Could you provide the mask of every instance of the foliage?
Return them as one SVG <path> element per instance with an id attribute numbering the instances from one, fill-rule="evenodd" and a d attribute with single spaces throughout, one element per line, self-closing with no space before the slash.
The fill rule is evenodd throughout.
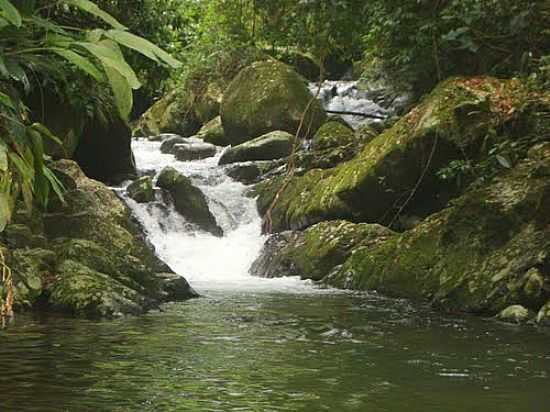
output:
<path id="1" fill-rule="evenodd" d="M 127 31 L 125 26 L 89 0 L 38 1 L 20 1 L 0 0 L 0 232 L 9 221 L 16 201 L 22 196 L 26 207 L 30 209 L 34 199 L 45 206 L 52 188 L 62 198 L 62 186 L 47 165 L 48 158 L 44 149 L 44 140 L 49 139 L 61 145 L 59 139 L 40 123 L 31 123 L 29 111 L 23 100 L 27 94 L 49 82 L 56 86 L 57 91 L 68 89 L 70 80 L 77 70 L 80 78 L 86 78 L 93 83 L 109 85 L 116 108 L 122 118 L 127 118 L 132 106 L 132 90 L 139 88 L 140 84 L 136 74 L 122 56 L 121 46 L 138 51 L 157 64 L 179 68 L 180 63 L 163 50 L 152 43 Z M 86 13 L 109 27 L 90 30 L 75 26 L 61 25 L 47 17 L 49 13 L 56 14 L 60 10 L 64 13 Z"/>
<path id="2" fill-rule="evenodd" d="M 424 0 L 406 2 L 395 0 L 373 0 L 369 6 L 370 21 L 364 39 L 365 48 L 371 59 L 375 57 L 383 60 L 390 75 L 397 79 L 413 83 L 417 90 L 422 92 L 433 86 L 436 82 L 454 74 L 487 74 L 506 75 L 529 71 L 544 54 L 548 54 L 550 32 L 546 23 L 550 17 L 550 10 L 547 3 L 533 0 L 519 2 L 511 0 Z"/>

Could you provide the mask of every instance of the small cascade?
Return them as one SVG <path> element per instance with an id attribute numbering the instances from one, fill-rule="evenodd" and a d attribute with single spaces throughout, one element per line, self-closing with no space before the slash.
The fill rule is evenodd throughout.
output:
<path id="1" fill-rule="evenodd" d="M 266 239 L 261 234 L 261 219 L 257 211 L 255 200 L 245 195 L 248 187 L 226 176 L 224 167 L 217 165 L 223 149 L 219 148 L 216 156 L 200 160 L 190 161 L 177 161 L 173 155 L 160 153 L 160 143 L 138 138 L 132 143 L 137 166 L 141 174 L 157 175 L 164 168 L 168 166 L 173 167 L 192 180 L 193 184 L 202 190 L 208 199 L 209 206 L 224 234 L 221 238 L 199 230 L 187 223 L 163 197 L 159 192 L 154 202 L 140 204 L 127 197 L 123 188 L 122 195 L 141 224 L 159 256 L 177 273 L 185 277 L 199 293 L 209 290 L 229 289 L 243 291 L 264 291 L 311 292 L 315 290 L 310 283 L 294 278 L 266 279 L 252 277 L 248 273 L 249 268 L 259 253 Z"/>

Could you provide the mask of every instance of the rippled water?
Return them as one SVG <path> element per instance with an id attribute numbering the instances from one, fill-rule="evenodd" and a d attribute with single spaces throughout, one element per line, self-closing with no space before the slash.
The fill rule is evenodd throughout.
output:
<path id="1" fill-rule="evenodd" d="M 167 306 L 164 311 L 133 318 L 99 322 L 58 318 L 26 319 L 19 317 L 16 324 L 0 336 L 0 411 L 366 411 L 548 411 L 550 407 L 549 375 L 550 371 L 549 333 L 530 329 L 510 327 L 476 319 L 448 317 L 412 307 L 404 301 L 388 300 L 366 295 L 336 294 L 331 295 L 237 292 L 215 291 L 200 299 Z"/>
<path id="2" fill-rule="evenodd" d="M 161 256 L 179 273 L 185 276 L 204 297 L 186 302 L 167 305 L 162 310 L 142 316 L 106 321 L 92 321 L 51 316 L 36 317 L 20 315 L 6 331 L 0 331 L 0 411 L 352 411 L 450 411 L 546 412 L 550 410 L 550 331 L 514 327 L 472 318 L 445 316 L 403 301 L 387 299 L 375 295 L 316 289 L 313 285 L 291 278 L 269 280 L 249 277 L 247 269 L 261 248 L 260 221 L 253 200 L 245 197 L 246 187 L 228 178 L 216 164 L 217 157 L 197 162 L 176 162 L 171 156 L 159 154 L 159 144 L 140 140 L 134 146 L 138 166 L 155 174 L 168 164 L 181 170 L 203 189 L 226 235 L 222 238 L 205 235 L 182 220 L 171 207 L 160 201 L 146 206 L 127 200 Z"/>

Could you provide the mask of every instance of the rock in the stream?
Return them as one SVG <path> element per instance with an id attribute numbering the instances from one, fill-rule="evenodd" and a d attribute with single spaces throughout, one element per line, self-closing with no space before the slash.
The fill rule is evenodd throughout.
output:
<path id="1" fill-rule="evenodd" d="M 550 326 L 550 299 L 539 311 L 537 315 L 536 320 L 537 324 L 541 326 Z"/>
<path id="2" fill-rule="evenodd" d="M 264 175 L 284 164 L 284 160 L 274 160 L 272 161 L 259 161 L 231 164 L 228 168 L 226 172 L 228 176 L 236 180 L 245 184 L 250 184 L 255 183 L 261 179 Z"/>
<path id="3" fill-rule="evenodd" d="M 213 144 L 217 146 L 227 146 L 232 143 L 225 137 L 225 134 L 220 116 L 217 116 L 202 127 L 197 134 L 197 137 L 203 139 L 205 142 Z"/>
<path id="4" fill-rule="evenodd" d="M 190 139 L 189 138 L 185 138 L 177 135 L 170 135 L 172 136 L 164 140 L 163 141 L 160 147 L 160 149 L 161 153 L 166 154 L 174 154 L 174 149 L 175 145 L 180 144 L 185 144 L 190 143 Z"/>
<path id="5" fill-rule="evenodd" d="M 219 162 L 220 165 L 238 162 L 266 160 L 272 160 L 287 157 L 290 153 L 294 137 L 289 133 L 281 131 L 274 131 L 252 140 L 230 148 L 224 152 Z"/>
<path id="6" fill-rule="evenodd" d="M 521 305 L 511 305 L 502 310 L 497 316 L 498 319 L 504 322 L 510 323 L 514 323 L 518 324 L 527 322 L 530 317 L 530 313 L 528 309 Z"/>
<path id="7" fill-rule="evenodd" d="M 217 151 L 216 146 L 206 143 L 184 143 L 174 145 L 173 152 L 177 160 L 182 161 L 187 161 L 198 160 L 207 158 L 215 156 Z"/>
<path id="8" fill-rule="evenodd" d="M 265 245 L 260 255 L 252 265 L 250 272 L 253 276 L 267 277 L 298 276 L 304 279 L 319 281 L 329 274 L 333 268 L 343 263 L 350 255 L 353 250 L 359 247 L 369 247 L 388 238 L 394 233 L 385 227 L 374 224 L 356 224 L 345 221 L 325 221 L 313 226 L 302 232 L 294 232 L 288 231 L 272 235 Z"/>
<path id="9" fill-rule="evenodd" d="M 273 61 L 255 63 L 241 71 L 229 85 L 224 94 L 221 106 L 221 118 L 226 137 L 233 146 L 239 144 L 275 130 L 281 130 L 294 134 L 298 129 L 302 115 L 313 97 L 308 89 L 305 79 L 299 75 L 290 67 L 282 63 Z M 325 119 L 325 113 L 318 101 L 313 101 L 304 123 L 312 136 Z"/>
<path id="10" fill-rule="evenodd" d="M 139 203 L 144 203 L 153 201 L 155 197 L 152 179 L 150 176 L 145 176 L 136 180 L 130 184 L 127 188 L 127 192 L 128 196 L 134 200 Z"/>
<path id="11" fill-rule="evenodd" d="M 338 270 L 326 278 L 329 284 L 339 287 L 365 290 L 374 289 L 384 293 L 416 299 L 428 299 L 436 306 L 450 311 L 495 314 L 512 305 L 520 305 L 536 313 L 550 298 L 550 265 L 550 143 L 539 145 L 536 159 L 526 159 L 494 180 L 487 186 L 470 190 L 452 202 L 449 207 L 428 217 L 411 230 L 390 237 L 385 241 L 371 247 L 357 249 Z M 535 171 L 547 168 L 548 172 L 538 175 Z"/>
<path id="12" fill-rule="evenodd" d="M 160 173 L 156 184 L 170 193 L 173 199 L 176 210 L 189 222 L 195 224 L 200 228 L 216 236 L 223 236 L 223 231 L 218 225 L 215 218 L 209 209 L 207 200 L 203 192 L 192 184 L 190 179 L 181 174 L 175 169 L 171 167 L 166 167 Z"/>

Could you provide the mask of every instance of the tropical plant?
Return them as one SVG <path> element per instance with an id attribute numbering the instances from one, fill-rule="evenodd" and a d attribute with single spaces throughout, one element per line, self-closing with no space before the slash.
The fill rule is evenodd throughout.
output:
<path id="1" fill-rule="evenodd" d="M 114 105 L 123 119 L 127 118 L 132 106 L 132 91 L 138 89 L 141 84 L 136 74 L 123 57 L 121 46 L 140 53 L 157 64 L 175 68 L 181 64 L 166 52 L 147 40 L 131 33 L 119 21 L 89 0 L 38 1 L 32 0 L 0 0 L 0 232 L 4 229 L 10 219 L 16 203 L 21 197 L 29 210 L 35 199 L 38 204 L 45 205 L 52 189 L 62 199 L 64 189 L 47 164 L 49 159 L 44 149 L 44 142 L 48 139 L 58 144 L 63 144 L 43 124 L 31 122 L 29 110 L 25 104 L 25 96 L 35 88 L 41 87 L 45 78 L 57 85 L 69 81 L 68 75 L 76 70 L 96 83 L 108 85 L 111 91 Z M 98 28 L 84 28 L 74 25 L 58 23 L 50 16 L 66 12 L 77 13 L 86 13 L 98 22 Z"/>

